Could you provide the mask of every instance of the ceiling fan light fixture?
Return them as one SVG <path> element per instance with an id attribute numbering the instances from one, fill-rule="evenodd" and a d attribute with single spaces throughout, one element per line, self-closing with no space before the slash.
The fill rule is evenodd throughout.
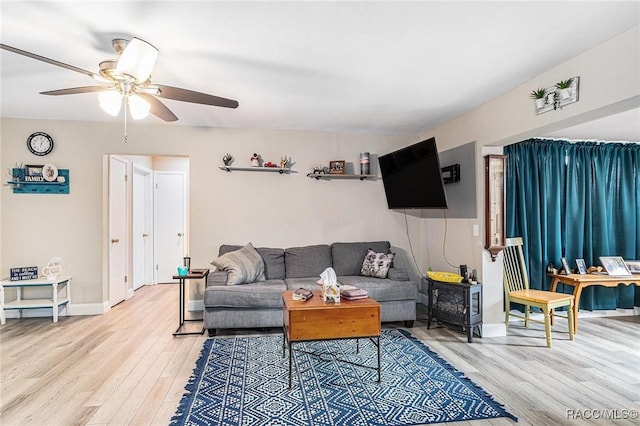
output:
<path id="1" fill-rule="evenodd" d="M 100 92 L 98 96 L 99 98 L 100 107 L 107 113 L 113 116 L 117 116 L 118 115 L 122 105 L 122 95 L 118 92 L 111 90 Z"/>
<path id="2" fill-rule="evenodd" d="M 152 45 L 138 38 L 133 38 L 127 45 L 118 60 L 116 70 L 118 74 L 131 76 L 138 82 L 143 82 L 148 79 L 155 64 L 158 54 L 158 50 Z"/>
<path id="3" fill-rule="evenodd" d="M 124 38 L 111 40 L 115 52 L 120 55 L 118 60 L 111 59 L 99 62 L 99 74 L 30 52 L 0 43 L 0 49 L 81 74 L 108 85 L 86 86 L 39 92 L 44 95 L 66 95 L 96 92 L 99 96 L 99 105 L 105 112 L 117 117 L 124 103 L 125 141 L 126 135 L 127 110 L 130 106 L 132 116 L 137 119 L 145 118 L 150 113 L 166 122 L 177 122 L 178 118 L 159 98 L 170 99 L 183 102 L 229 108 L 238 108 L 238 102 L 234 100 L 186 89 L 165 85 L 151 83 L 150 75 L 158 55 L 158 50 L 152 45 L 136 37 L 130 41 Z"/>
<path id="4" fill-rule="evenodd" d="M 135 94 L 128 95 L 128 103 L 130 112 L 133 119 L 138 120 L 142 119 L 147 117 L 150 111 L 150 104 L 145 100 L 141 97 Z"/>
<path id="5" fill-rule="evenodd" d="M 112 46 L 118 55 L 121 55 L 124 50 L 129 42 L 127 39 L 119 38 L 115 38 L 117 39 L 112 39 Z"/>

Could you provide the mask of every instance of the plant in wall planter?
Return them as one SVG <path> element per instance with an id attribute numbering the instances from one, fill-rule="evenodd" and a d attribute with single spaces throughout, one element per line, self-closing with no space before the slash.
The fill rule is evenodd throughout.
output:
<path id="1" fill-rule="evenodd" d="M 546 89 L 542 88 L 537 88 L 539 89 L 534 90 L 530 93 L 530 97 L 535 100 L 536 108 L 539 109 L 543 108 L 545 104 L 545 101 Z"/>
<path id="2" fill-rule="evenodd" d="M 564 80 L 559 82 L 555 85 L 558 90 L 559 88 L 560 95 L 562 100 L 569 99 L 571 96 L 571 87 L 572 79 L 567 79 L 569 80 Z"/>

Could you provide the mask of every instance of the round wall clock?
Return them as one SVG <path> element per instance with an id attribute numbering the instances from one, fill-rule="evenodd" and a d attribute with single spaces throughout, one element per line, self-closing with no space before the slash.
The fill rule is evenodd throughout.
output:
<path id="1" fill-rule="evenodd" d="M 28 149 L 35 155 L 42 156 L 49 154 L 53 150 L 54 142 L 51 136 L 46 133 L 42 132 L 35 132 L 28 137 L 27 142 Z"/>

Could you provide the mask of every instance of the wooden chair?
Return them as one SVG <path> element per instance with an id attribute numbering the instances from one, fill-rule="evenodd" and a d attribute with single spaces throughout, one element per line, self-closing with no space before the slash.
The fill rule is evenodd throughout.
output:
<path id="1" fill-rule="evenodd" d="M 574 318 L 573 314 L 574 296 L 570 294 L 566 294 L 548 291 L 530 289 L 522 248 L 523 242 L 522 237 L 506 238 L 506 246 L 504 250 L 504 267 L 503 271 L 506 306 L 505 313 L 505 322 L 508 330 L 510 315 L 520 318 L 524 318 L 526 328 L 530 321 L 545 324 L 547 348 L 552 346 L 551 327 L 551 317 L 560 315 L 554 314 L 554 308 L 566 306 L 570 340 L 574 340 Z M 524 316 L 510 312 L 510 302 L 518 303 L 525 306 L 525 312 Z M 532 307 L 540 308 L 544 315 L 544 321 L 530 318 L 530 311 Z"/>

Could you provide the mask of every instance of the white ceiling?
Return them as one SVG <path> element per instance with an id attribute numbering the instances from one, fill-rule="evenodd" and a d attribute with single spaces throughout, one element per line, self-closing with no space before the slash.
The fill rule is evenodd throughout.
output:
<path id="1" fill-rule="evenodd" d="M 390 132 L 418 135 L 461 114 L 640 23 L 640 1 L 615 2 L 456 2 L 262 2 L 76 1 L 22 2 L 2 0 L 1 27 L 2 43 L 95 72 L 100 61 L 114 57 L 110 39 L 135 36 L 149 41 L 161 51 L 152 75 L 153 82 L 170 85 L 235 99 L 241 104 L 236 110 L 165 100 L 166 104 L 180 119 L 171 125 L 218 127 Z M 48 96 L 37 94 L 41 91 L 96 84 L 84 75 L 1 50 L 1 116 L 6 117 L 98 121 L 119 121 L 101 111 L 95 94 Z M 153 115 L 144 122 L 162 123 Z M 589 138 L 608 139 L 597 134 Z"/>
<path id="2" fill-rule="evenodd" d="M 635 109 L 613 115 L 557 131 L 540 136 L 551 138 L 577 140 L 631 141 L 640 142 L 640 109 Z"/>

